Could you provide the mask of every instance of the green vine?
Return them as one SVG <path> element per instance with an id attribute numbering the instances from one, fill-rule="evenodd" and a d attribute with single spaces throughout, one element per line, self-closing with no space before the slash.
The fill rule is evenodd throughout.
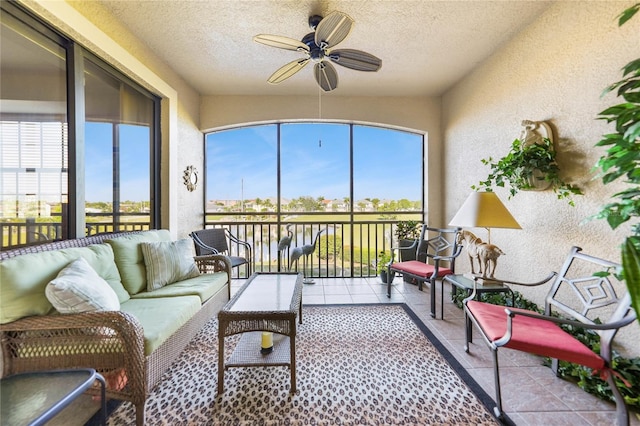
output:
<path id="1" fill-rule="evenodd" d="M 581 189 L 562 180 L 560 176 L 560 171 L 556 159 L 556 152 L 550 139 L 544 138 L 541 143 L 525 145 L 518 139 L 514 140 L 507 155 L 496 161 L 491 156 L 487 159 L 481 159 L 482 164 L 489 166 L 491 170 L 486 180 L 480 181 L 477 186 L 473 184 L 472 189 L 491 191 L 494 185 L 500 187 L 509 187 L 510 199 L 521 190 L 528 190 L 535 189 L 535 180 L 547 182 L 556 194 L 558 199 L 566 199 L 570 205 L 574 206 L 573 195 L 582 195 Z"/>
<path id="2" fill-rule="evenodd" d="M 614 378 L 618 387 L 629 407 L 640 411 L 640 357 L 626 358 L 614 350 L 612 354 L 612 368 L 624 378 L 632 386 L 628 387 L 618 378 Z M 564 361 L 559 361 L 558 373 L 559 377 L 572 382 L 585 391 L 596 396 L 602 400 L 614 402 L 613 395 L 606 381 L 602 379 L 589 368 Z M 579 327 L 561 325 L 564 330 L 579 340 L 598 354 L 600 350 L 599 337 L 595 332 Z M 484 302 L 500 305 L 506 305 L 511 303 L 511 297 L 503 293 L 490 293 L 481 295 Z M 544 312 L 534 303 L 524 298 L 521 293 L 514 291 L 515 307 L 542 313 Z M 454 296 L 452 293 L 452 300 L 458 307 L 462 309 L 462 300 L 467 297 L 467 293 L 458 291 Z M 546 356 L 543 360 L 543 365 L 551 367 L 551 359 Z"/>

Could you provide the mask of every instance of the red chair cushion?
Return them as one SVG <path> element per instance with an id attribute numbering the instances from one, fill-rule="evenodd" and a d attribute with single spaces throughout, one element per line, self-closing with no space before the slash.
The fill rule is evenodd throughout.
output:
<path id="1" fill-rule="evenodd" d="M 415 260 L 410 261 L 400 262 L 391 264 L 391 269 L 397 271 L 402 272 L 406 272 L 427 279 L 432 277 L 435 268 L 434 265 L 429 264 Z M 452 273 L 452 270 L 449 268 L 439 267 L 437 277 L 442 277 Z"/>
<path id="2" fill-rule="evenodd" d="M 512 338 L 505 346 L 514 349 L 543 356 L 560 359 L 599 370 L 605 366 L 605 361 L 585 345 L 561 329 L 557 324 L 540 319 L 516 315 L 513 319 Z M 495 341 L 499 339 L 506 333 L 507 323 L 507 315 L 505 311 L 505 307 L 472 300 L 467 303 L 467 307 L 472 316 L 476 319 L 482 330 L 490 341 Z M 515 312 L 532 312 L 515 308 L 508 308 Z"/>

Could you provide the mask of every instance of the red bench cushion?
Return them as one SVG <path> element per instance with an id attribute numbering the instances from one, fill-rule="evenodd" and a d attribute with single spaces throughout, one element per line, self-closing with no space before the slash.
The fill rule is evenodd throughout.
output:
<path id="1" fill-rule="evenodd" d="M 585 345 L 563 330 L 556 324 L 545 320 L 517 315 L 513 318 L 512 337 L 505 347 L 543 356 L 560 359 L 599 370 L 605 366 L 605 361 Z M 495 341 L 499 339 L 506 333 L 507 321 L 507 315 L 505 311 L 505 307 L 472 300 L 467 303 L 467 307 L 490 341 Z M 515 312 L 530 312 L 525 310 L 514 308 L 508 308 Z"/>
<path id="2" fill-rule="evenodd" d="M 432 277 L 435 268 L 434 265 L 429 264 L 415 260 L 410 261 L 400 262 L 391 264 L 391 269 L 397 271 L 402 272 L 406 272 L 427 279 Z M 442 277 L 452 273 L 452 270 L 449 268 L 439 267 L 437 277 Z"/>

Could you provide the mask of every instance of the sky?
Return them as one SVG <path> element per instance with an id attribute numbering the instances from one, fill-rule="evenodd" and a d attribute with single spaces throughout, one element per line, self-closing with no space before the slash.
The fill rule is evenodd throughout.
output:
<path id="1" fill-rule="evenodd" d="M 120 132 L 120 201 L 146 201 L 150 200 L 149 127 L 119 124 L 118 128 Z M 112 123 L 103 123 L 87 122 L 85 126 L 86 190 L 86 202 L 112 201 L 113 195 L 113 148 Z"/>
<path id="2" fill-rule="evenodd" d="M 346 124 L 314 123 L 292 123 L 281 125 L 281 147 L 282 195 L 286 200 L 302 196 L 321 197 L 327 199 L 342 199 L 349 196 L 350 166 L 350 126 Z M 206 200 L 230 200 L 275 197 L 277 193 L 277 124 L 270 124 L 228 130 L 212 133 L 206 136 Z M 354 200 L 367 198 L 420 200 L 422 192 L 422 135 L 376 127 L 353 125 Z"/>

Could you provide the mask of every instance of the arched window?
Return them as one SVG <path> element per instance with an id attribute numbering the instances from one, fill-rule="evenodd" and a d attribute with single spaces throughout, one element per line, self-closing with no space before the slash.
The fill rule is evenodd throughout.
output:
<path id="1" fill-rule="evenodd" d="M 292 247 L 314 243 L 316 234 L 321 233 L 313 262 L 319 263 L 318 269 L 306 268 L 315 276 L 342 276 L 369 275 L 377 252 L 390 249 L 393 225 L 400 220 L 423 220 L 426 209 L 424 201 L 424 138 L 422 134 L 375 126 L 339 123 L 297 122 L 268 124 L 236 128 L 208 133 L 205 139 L 205 226 L 227 226 L 244 238 L 254 242 L 257 270 L 283 269 L 282 259 L 278 265 L 277 242 L 295 226 Z"/>

